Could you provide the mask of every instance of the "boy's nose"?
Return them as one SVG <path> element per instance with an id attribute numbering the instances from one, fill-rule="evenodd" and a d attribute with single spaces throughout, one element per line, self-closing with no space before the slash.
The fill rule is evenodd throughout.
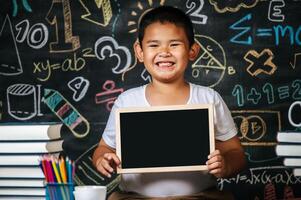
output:
<path id="1" fill-rule="evenodd" d="M 168 51 L 169 50 L 165 48 L 161 50 L 159 54 L 160 57 L 167 57 L 171 56 L 171 53 Z"/>

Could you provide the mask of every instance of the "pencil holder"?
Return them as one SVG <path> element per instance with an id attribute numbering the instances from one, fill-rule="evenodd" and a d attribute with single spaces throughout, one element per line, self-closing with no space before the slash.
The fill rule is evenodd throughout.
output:
<path id="1" fill-rule="evenodd" d="M 67 184 L 59 183 L 48 183 L 46 186 L 46 200 L 74 200 L 73 192 L 74 190 L 74 185 L 71 183 L 65 183 Z"/>

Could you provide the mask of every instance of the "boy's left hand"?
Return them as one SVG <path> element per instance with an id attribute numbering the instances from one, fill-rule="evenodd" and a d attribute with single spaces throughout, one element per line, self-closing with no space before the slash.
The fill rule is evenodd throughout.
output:
<path id="1" fill-rule="evenodd" d="M 216 177 L 219 178 L 224 177 L 224 176 L 226 173 L 226 166 L 224 157 L 221 155 L 220 150 L 214 150 L 208 157 L 208 161 L 206 163 L 207 166 L 210 174 L 212 174 Z"/>

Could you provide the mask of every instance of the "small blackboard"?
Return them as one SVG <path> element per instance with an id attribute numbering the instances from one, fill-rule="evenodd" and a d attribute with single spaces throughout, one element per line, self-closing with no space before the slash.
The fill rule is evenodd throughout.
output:
<path id="1" fill-rule="evenodd" d="M 137 173 L 160 172 L 183 171 L 190 171 L 207 170 L 206 163 L 208 155 L 215 149 L 214 135 L 213 114 L 213 107 L 209 104 L 204 104 L 200 105 L 189 105 L 169 106 L 134 108 L 122 108 L 116 110 L 116 144 L 117 154 L 121 161 L 121 167 L 117 169 L 117 173 Z"/>

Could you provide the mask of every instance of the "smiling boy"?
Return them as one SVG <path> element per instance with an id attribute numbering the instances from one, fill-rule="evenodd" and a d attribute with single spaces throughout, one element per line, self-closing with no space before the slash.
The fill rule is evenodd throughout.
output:
<path id="1" fill-rule="evenodd" d="M 224 177 L 229 177 L 236 174 L 244 168 L 245 164 L 244 152 L 237 136 L 237 131 L 229 110 L 219 94 L 212 89 L 187 82 L 184 77 L 184 74 L 189 62 L 195 60 L 198 54 L 200 46 L 195 43 L 192 24 L 188 16 L 179 9 L 168 6 L 163 6 L 151 10 L 142 16 L 139 26 L 138 42 L 135 43 L 134 47 L 135 53 L 139 61 L 144 63 L 144 66 L 152 77 L 152 81 L 148 84 L 128 90 L 120 95 L 113 106 L 107 125 L 100 142 L 93 155 L 93 162 L 99 172 L 108 177 L 115 171 L 116 166 L 120 165 L 120 161 L 115 152 L 116 145 L 115 140 L 115 113 L 116 108 L 127 107 L 138 107 L 191 104 L 214 104 L 214 122 L 216 145 L 216 150 L 209 155 L 207 163 L 208 171 L 204 172 L 178 172 L 158 173 L 136 174 L 123 174 L 121 179 L 120 188 L 121 192 L 114 192 L 108 200 L 127 199 L 232 199 L 232 197 L 214 189 L 216 185 L 216 178 Z"/>

